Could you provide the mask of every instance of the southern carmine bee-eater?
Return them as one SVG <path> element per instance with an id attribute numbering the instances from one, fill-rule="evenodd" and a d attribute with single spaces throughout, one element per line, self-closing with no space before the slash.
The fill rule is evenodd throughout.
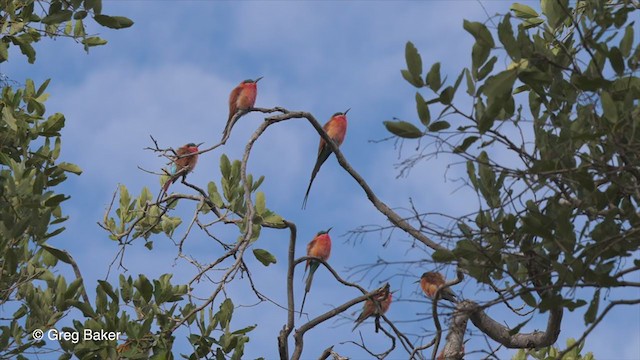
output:
<path id="1" fill-rule="evenodd" d="M 350 109 L 349 109 L 344 112 L 335 113 L 327 123 L 323 127 L 323 129 L 327 134 L 335 143 L 338 147 L 343 143 L 347 129 L 347 119 L 346 115 Z M 302 208 L 305 208 L 311 187 L 314 180 L 323 163 L 326 161 L 332 152 L 330 147 L 321 137 L 319 145 L 317 159 L 315 165 L 311 174 L 311 178 L 304 198 Z"/>
<path id="2" fill-rule="evenodd" d="M 229 113 L 227 122 L 223 134 L 223 139 L 226 139 L 229 135 L 232 128 L 240 115 L 235 116 L 238 111 L 245 111 L 253 107 L 255 103 L 257 94 L 257 82 L 263 77 L 259 77 L 254 80 L 249 79 L 245 80 L 233 89 L 229 97 Z"/>
<path id="3" fill-rule="evenodd" d="M 420 286 L 425 295 L 430 298 L 434 298 L 437 291 L 445 285 L 445 280 L 443 276 L 438 272 L 425 272 L 421 277 L 420 281 Z M 445 300 L 452 302 L 457 302 L 456 296 L 450 288 L 445 288 L 439 291 L 440 297 Z"/>
<path id="4" fill-rule="evenodd" d="M 195 168 L 198 158 L 197 152 L 199 151 L 198 147 L 203 144 L 188 143 L 176 150 L 176 155 L 172 160 L 172 162 L 169 171 L 170 178 L 163 184 L 163 192 L 166 193 L 170 185 L 180 177 L 184 177 Z"/>
<path id="5" fill-rule="evenodd" d="M 318 232 L 314 238 L 307 246 L 307 256 L 318 258 L 324 261 L 328 261 L 331 251 L 331 239 L 328 232 L 333 228 L 329 228 L 328 230 Z M 305 292 L 302 303 L 300 312 L 300 316 L 302 316 L 304 304 L 308 293 L 310 290 L 314 274 L 321 263 L 312 259 L 308 259 L 305 268 L 305 274 L 308 268 L 310 270 L 306 281 Z"/>
<path id="6" fill-rule="evenodd" d="M 379 316 L 386 313 L 388 310 L 392 301 L 392 293 L 390 290 L 390 285 L 387 283 L 385 287 L 382 290 L 382 291 L 375 295 L 373 299 L 367 299 L 364 304 L 362 312 L 356 320 L 352 331 L 354 331 L 363 321 L 372 316 Z"/>

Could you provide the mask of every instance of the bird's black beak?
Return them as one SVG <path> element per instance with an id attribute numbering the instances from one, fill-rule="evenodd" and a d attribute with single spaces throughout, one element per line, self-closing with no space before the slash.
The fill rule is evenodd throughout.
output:
<path id="1" fill-rule="evenodd" d="M 350 108 L 346 110 L 343 114 L 346 115 L 350 110 Z"/>
<path id="2" fill-rule="evenodd" d="M 253 82 L 256 83 L 264 77 L 261 77 L 263 76 L 259 77 Z"/>
<path id="3" fill-rule="evenodd" d="M 205 143 L 203 142 L 200 143 L 195 146 L 198 147 L 199 147 L 203 144 Z"/>
<path id="4" fill-rule="evenodd" d="M 332 228 L 331 226 L 330 228 L 326 230 L 327 235 L 328 234 Z"/>

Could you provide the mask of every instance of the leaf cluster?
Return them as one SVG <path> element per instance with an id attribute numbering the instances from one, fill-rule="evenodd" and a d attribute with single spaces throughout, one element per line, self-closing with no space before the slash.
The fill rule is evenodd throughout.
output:
<path id="1" fill-rule="evenodd" d="M 505 299 L 519 298 L 526 304 L 544 311 L 561 306 L 571 310 L 590 304 L 584 315 L 585 323 L 594 323 L 598 310 L 600 290 L 590 299 L 579 298 L 564 289 L 624 286 L 619 283 L 619 271 L 640 248 L 638 205 L 640 201 L 640 131 L 640 65 L 640 48 L 637 41 L 638 28 L 631 14 L 638 11 L 631 2 L 565 1 L 543 1 L 541 14 L 526 5 L 515 3 L 492 30 L 484 23 L 464 21 L 464 29 L 475 39 L 470 58 L 471 66 L 462 70 L 450 86 L 441 74 L 440 63 L 433 64 L 425 76 L 420 55 L 413 43 L 406 44 L 407 69 L 400 72 L 406 81 L 417 88 L 435 94 L 429 99 L 420 90 L 415 97 L 419 125 L 406 121 L 389 121 L 384 123 L 388 131 L 401 139 L 437 138 L 438 152 L 447 152 L 461 157 L 466 165 L 466 183 L 478 196 L 481 206 L 474 215 L 460 218 L 448 238 L 455 241 L 449 250 L 435 251 L 433 259 L 441 262 L 456 263 L 479 282 L 494 285 Z M 463 112 L 461 103 L 472 101 L 472 111 Z M 443 133 L 454 121 L 456 128 Z M 467 97 L 460 93 L 465 86 Z"/>

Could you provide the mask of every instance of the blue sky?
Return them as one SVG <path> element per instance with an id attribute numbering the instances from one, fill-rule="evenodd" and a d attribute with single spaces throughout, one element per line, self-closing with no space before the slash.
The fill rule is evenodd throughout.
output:
<path id="1" fill-rule="evenodd" d="M 37 63 L 31 66 L 15 49 L 0 70 L 18 82 L 31 77 L 38 83 L 52 77 L 47 112 L 64 112 L 68 122 L 63 134 L 63 159 L 80 165 L 84 172 L 81 177 L 73 177 L 60 189 L 72 196 L 63 209 L 71 218 L 64 233 L 52 242 L 71 251 L 83 270 L 88 287 L 104 277 L 118 248 L 97 225 L 119 183 L 125 184 L 134 195 L 146 186 L 157 192 L 158 179 L 136 168 L 159 169 L 165 162 L 143 148 L 151 145 L 148 135 L 152 135 L 164 146 L 176 147 L 189 142 L 216 144 L 227 117 L 228 92 L 241 80 L 262 76 L 256 106 L 310 111 L 323 123 L 334 113 L 351 107 L 347 137 L 341 149 L 349 161 L 386 203 L 406 216 L 410 198 L 423 211 L 462 214 L 476 209 L 475 196 L 452 180 L 465 173 L 463 168 L 446 168 L 453 159 L 442 156 L 416 165 L 408 177 L 396 178 L 399 152 L 391 142 L 371 143 L 388 135 L 381 122 L 395 117 L 415 120 L 414 89 L 401 78 L 399 70 L 404 68 L 404 44 L 410 39 L 420 51 L 425 69 L 436 61 L 442 62 L 442 72 L 453 79 L 470 61 L 471 36 L 462 29 L 462 19 L 485 21 L 485 12 L 477 1 L 321 1 L 309 2 L 125 1 L 105 1 L 104 13 L 127 16 L 135 21 L 133 28 L 117 31 L 93 28 L 110 43 L 85 55 L 80 45 L 64 39 L 37 44 Z M 347 278 L 349 266 L 375 262 L 380 257 L 390 261 L 418 260 L 426 257 L 424 250 L 412 248 L 405 233 L 392 232 L 390 245 L 383 247 L 387 236 L 370 235 L 354 243 L 342 235 L 360 225 L 385 223 L 356 184 L 331 157 L 323 166 L 312 188 L 306 212 L 299 209 L 317 151 L 318 135 L 305 121 L 290 121 L 271 127 L 255 146 L 248 172 L 267 177 L 261 189 L 267 194 L 267 206 L 298 225 L 297 257 L 304 255 L 306 244 L 317 231 L 333 226 L 332 266 Z M 615 309 L 588 339 L 585 351 L 593 351 L 598 359 L 640 359 L 640 308 Z M 407 334 L 434 330 L 431 320 L 405 322 L 423 314 L 430 304 L 412 283 L 427 267 L 390 266 L 374 279 L 368 275 L 360 284 L 371 289 L 398 271 L 408 271 L 408 278 L 392 277 L 391 284 L 403 300 L 393 304 L 387 315 Z M 236 310 L 233 323 L 237 329 L 258 322 L 246 350 L 247 358 L 277 356 L 276 335 L 286 320 L 286 312 L 268 303 Z M 131 276 L 174 273 L 174 281 L 188 281 L 196 270 L 184 261 L 175 261 L 176 249 L 165 237 L 155 237 L 155 251 L 148 251 L 141 241 L 127 250 L 125 261 Z M 248 254 L 247 260 L 263 293 L 284 305 L 288 232 L 265 231 L 256 246 L 267 249 L 280 260 L 266 269 Z M 218 158 L 223 151 L 232 159 L 240 157 L 246 141 L 262 120 L 258 113 L 240 119 L 226 147 L 203 155 L 189 181 L 204 186 L 211 180 L 219 181 Z M 331 344 L 341 354 L 357 359 L 368 356 L 352 345 L 338 343 L 358 339 L 347 319 L 324 323 L 306 335 L 304 358 L 315 358 Z M 339 287 L 326 271 L 318 270 L 305 310 L 317 315 L 358 295 L 355 291 Z M 222 250 L 197 231 L 188 238 L 186 250 L 202 261 L 213 261 Z M 565 314 L 559 345 L 584 332 L 583 311 Z M 257 303 L 245 282 L 226 288 L 237 306 Z M 388 341 L 369 324 L 360 328 L 369 343 L 382 352 Z M 455 289 L 469 299 L 482 299 L 488 296 L 471 283 Z M 508 12 L 508 1 L 483 1 L 489 14 Z M 524 330 L 543 329 L 545 314 L 537 316 Z M 488 312 L 499 321 L 513 319 L 500 308 Z M 484 342 L 478 336 L 466 347 L 470 351 L 484 348 Z M 181 203 L 178 212 L 188 217 L 193 205 Z M 296 277 L 296 303 L 302 298 L 302 281 Z M 402 155 L 411 155 L 416 144 L 405 142 Z M 178 183 L 171 190 L 189 193 L 189 189 Z M 406 358 L 406 354 L 397 350 L 392 358 Z M 510 358 L 512 352 L 502 350 L 500 357 Z M 224 229 L 230 240 L 237 236 Z M 451 278 L 453 269 L 443 269 Z M 481 358 L 477 352 L 467 358 Z"/>

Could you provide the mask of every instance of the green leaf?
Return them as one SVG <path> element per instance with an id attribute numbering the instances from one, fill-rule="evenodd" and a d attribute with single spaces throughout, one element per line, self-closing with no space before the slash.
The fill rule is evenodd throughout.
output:
<path id="1" fill-rule="evenodd" d="M 65 162 L 63 162 L 58 164 L 58 167 L 64 171 L 73 173 L 77 175 L 79 175 L 83 172 L 82 171 L 78 165 L 77 167 L 77 165 Z"/>
<path id="2" fill-rule="evenodd" d="M 406 43 L 405 50 L 405 55 L 407 66 L 409 72 L 413 78 L 421 78 L 422 70 L 422 62 L 421 57 L 418 51 L 414 45 L 410 41 Z"/>
<path id="3" fill-rule="evenodd" d="M 225 154 L 222 154 L 220 158 L 220 165 L 221 173 L 223 177 L 228 179 L 230 177 L 231 171 L 231 164 L 228 158 Z"/>
<path id="4" fill-rule="evenodd" d="M 461 153 L 466 151 L 469 147 L 471 145 L 479 139 L 479 137 L 477 136 L 469 136 L 463 140 L 462 144 L 454 148 L 453 152 L 456 153 Z"/>
<path id="5" fill-rule="evenodd" d="M 75 21 L 74 30 L 74 36 L 79 38 L 84 36 L 85 34 L 86 36 L 85 28 L 82 19 L 79 19 Z"/>
<path id="6" fill-rule="evenodd" d="M 3 41 L 0 41 L 0 62 L 4 62 L 4 61 L 8 60 L 8 44 Z"/>
<path id="7" fill-rule="evenodd" d="M 464 70 L 466 82 L 467 84 L 467 93 L 471 96 L 475 96 L 475 94 L 476 90 L 474 81 L 468 68 L 465 68 Z"/>
<path id="8" fill-rule="evenodd" d="M 432 123 L 428 128 L 430 132 L 436 132 L 450 128 L 450 124 L 446 121 L 439 121 Z"/>
<path id="9" fill-rule="evenodd" d="M 509 102 L 515 81 L 517 77 L 517 70 L 506 70 L 490 77 L 486 80 L 483 88 L 483 92 L 487 97 L 488 102 L 486 109 L 479 120 L 478 126 L 478 130 L 483 133 L 492 127 L 493 123 L 501 111 Z"/>
<path id="10" fill-rule="evenodd" d="M 552 29 L 554 29 L 561 25 L 567 16 L 567 11 L 564 9 L 569 9 L 568 0 L 541 0 L 541 7 L 542 13 L 546 16 L 548 20 L 547 22 Z"/>
<path id="11" fill-rule="evenodd" d="M 435 251 L 434 251 L 432 255 L 432 258 L 434 262 L 448 263 L 453 261 L 457 259 L 456 258 L 455 254 L 451 251 L 444 249 L 439 249 Z"/>
<path id="12" fill-rule="evenodd" d="M 98 280 L 100 288 L 101 286 L 102 290 L 104 290 L 107 295 L 109 295 L 114 302 L 118 302 L 118 296 L 113 289 L 112 285 L 109 282 L 101 280 Z"/>
<path id="13" fill-rule="evenodd" d="M 416 99 L 417 112 L 420 120 L 422 124 L 426 126 L 429 125 L 430 119 L 430 115 L 429 108 L 421 94 L 418 92 L 416 92 L 415 101 Z"/>
<path id="14" fill-rule="evenodd" d="M 73 16 L 73 19 L 77 20 L 81 20 L 85 18 L 88 14 L 87 11 L 83 10 L 82 10 L 75 12 Z"/>
<path id="15" fill-rule="evenodd" d="M 256 212 L 259 216 L 265 212 L 266 208 L 266 202 L 264 193 L 262 191 L 258 191 L 256 194 L 255 206 Z"/>
<path id="16" fill-rule="evenodd" d="M 455 92 L 454 88 L 451 86 L 449 86 L 442 91 L 439 99 L 441 103 L 446 105 L 450 105 L 453 99 Z"/>
<path id="17" fill-rule="evenodd" d="M 138 279 L 134 282 L 134 286 L 140 293 L 145 301 L 148 302 L 150 301 L 153 294 L 153 286 L 150 281 L 146 278 L 146 276 L 141 274 Z"/>
<path id="18" fill-rule="evenodd" d="M 64 195 L 65 194 L 58 194 L 53 196 L 52 196 L 45 201 L 44 205 L 48 207 L 54 207 L 66 200 L 70 198 L 69 197 Z"/>
<path id="19" fill-rule="evenodd" d="M 8 106 L 4 106 L 2 110 L 2 118 L 9 128 L 14 131 L 17 131 L 17 126 L 15 116 L 14 118 L 13 113 Z"/>
<path id="20" fill-rule="evenodd" d="M 271 226 L 280 227 L 285 227 L 284 220 L 280 215 L 274 213 L 270 213 L 272 214 L 266 215 L 263 219 L 263 223 L 267 224 Z"/>
<path id="21" fill-rule="evenodd" d="M 529 6 L 517 3 L 513 3 L 515 4 L 512 4 L 510 10 L 513 11 L 515 16 L 524 19 L 534 18 L 539 16 L 539 15 L 535 10 L 530 7 Z"/>
<path id="22" fill-rule="evenodd" d="M 82 40 L 82 43 L 87 47 L 99 46 L 107 44 L 107 40 L 105 40 L 97 36 L 91 36 L 93 37 L 88 37 Z"/>
<path id="23" fill-rule="evenodd" d="M 616 47 L 612 47 L 609 52 L 608 56 L 612 67 L 619 77 L 624 75 L 625 66 L 621 51 Z"/>
<path id="24" fill-rule="evenodd" d="M 91 306 L 91 305 L 86 303 L 75 300 L 70 300 L 69 303 L 72 306 L 80 310 L 83 314 L 85 316 L 89 318 L 92 318 L 97 316 L 94 310 Z"/>
<path id="25" fill-rule="evenodd" d="M 436 92 L 441 88 L 442 84 L 440 73 L 440 66 L 441 66 L 439 62 L 435 62 L 432 66 L 426 76 L 426 84 L 435 92 Z"/>
<path id="26" fill-rule="evenodd" d="M 476 40 L 476 42 L 481 43 L 490 48 L 492 48 L 496 45 L 491 34 L 487 27 L 483 24 L 479 22 L 471 22 L 467 20 L 464 20 L 463 26 L 466 31 L 473 35 Z"/>
<path id="27" fill-rule="evenodd" d="M 476 42 L 472 48 L 472 66 L 473 74 L 476 75 L 479 68 L 485 63 L 489 56 L 491 48 L 482 42 Z"/>
<path id="28" fill-rule="evenodd" d="M 515 38 L 512 26 L 510 21 L 511 17 L 508 12 L 498 26 L 498 36 L 500 41 L 503 45 L 507 53 L 512 59 L 517 60 L 521 57 L 520 49 Z"/>
<path id="29" fill-rule="evenodd" d="M 407 70 L 402 69 L 404 70 L 401 70 L 401 73 L 404 79 L 415 87 L 420 88 L 424 85 L 421 77 L 416 78 L 412 76 L 410 72 Z"/>
<path id="30" fill-rule="evenodd" d="M 527 292 L 520 295 L 521 299 L 529 306 L 535 308 L 537 307 L 537 303 L 534 297 L 528 292 Z"/>
<path id="31" fill-rule="evenodd" d="M 600 289 L 597 289 L 591 302 L 589 307 L 585 313 L 584 316 L 585 325 L 588 325 L 594 322 L 598 311 L 600 296 Z"/>
<path id="32" fill-rule="evenodd" d="M 36 56 L 35 50 L 29 42 L 25 40 L 26 41 L 19 42 L 18 45 L 22 53 L 26 56 L 27 56 L 28 62 L 32 64 L 35 62 L 35 54 Z"/>
<path id="33" fill-rule="evenodd" d="M 216 207 L 221 208 L 224 204 L 221 196 L 218 191 L 216 184 L 213 182 L 209 182 L 208 185 L 208 191 L 210 200 L 211 200 Z"/>
<path id="34" fill-rule="evenodd" d="M 578 300 L 574 302 L 570 300 L 564 300 L 562 305 L 570 311 L 574 311 L 574 310 L 587 304 L 587 302 L 581 299 Z"/>
<path id="35" fill-rule="evenodd" d="M 41 247 L 59 260 L 64 262 L 68 264 L 72 264 L 72 260 L 67 252 L 54 247 L 50 246 L 46 244 L 41 244 Z"/>
<path id="36" fill-rule="evenodd" d="M 273 263 L 273 264 L 278 263 L 276 259 L 272 254 L 267 251 L 263 249 L 255 249 L 254 248 L 253 253 L 257 260 L 259 260 L 264 266 L 268 266 Z"/>
<path id="37" fill-rule="evenodd" d="M 220 310 L 216 315 L 222 329 L 225 329 L 228 325 L 231 319 L 234 310 L 234 306 L 232 301 L 230 298 L 226 298 L 220 306 Z"/>
<path id="38" fill-rule="evenodd" d="M 99 14 L 101 13 L 102 5 L 102 0 L 84 0 L 84 9 L 89 10 L 93 9 L 95 14 Z"/>
<path id="39" fill-rule="evenodd" d="M 36 96 L 39 97 L 40 97 L 40 95 L 44 94 L 44 91 L 47 90 L 47 87 L 51 81 L 51 79 L 47 79 L 42 83 L 36 92 Z M 62 114 L 59 115 L 62 116 Z M 59 114 L 58 112 L 57 114 Z"/>
<path id="40" fill-rule="evenodd" d="M 50 25 L 59 24 L 67 21 L 71 19 L 73 12 L 70 10 L 61 10 L 56 12 L 55 12 L 44 17 L 41 21 L 44 24 Z"/>
<path id="41" fill-rule="evenodd" d="M 493 56 L 480 70 L 478 70 L 477 76 L 477 80 L 481 80 L 491 73 L 497 60 L 497 56 Z"/>
<path id="42" fill-rule="evenodd" d="M 468 174 L 469 179 L 473 186 L 475 190 L 478 190 L 479 185 L 475 172 L 475 166 L 473 161 L 469 160 L 468 160 L 466 164 L 467 176 Z"/>
<path id="43" fill-rule="evenodd" d="M 383 123 L 387 130 L 393 134 L 399 137 L 404 138 L 419 138 L 423 136 L 423 134 L 417 127 L 410 123 L 405 121 L 384 121 Z"/>
<path id="44" fill-rule="evenodd" d="M 119 16 L 110 16 L 98 14 L 94 16 L 94 20 L 99 24 L 106 27 L 114 29 L 119 29 L 131 27 L 134 24 L 133 21 L 125 17 Z"/>
<path id="45" fill-rule="evenodd" d="M 256 325 L 252 325 L 254 326 L 249 326 L 239 330 L 232 332 L 233 335 L 242 335 L 247 333 L 255 329 L 256 327 Z"/>
<path id="46" fill-rule="evenodd" d="M 520 26 L 524 29 L 528 29 L 536 27 L 544 23 L 544 20 L 539 18 L 532 18 L 530 19 L 526 19 Z"/>
<path id="47" fill-rule="evenodd" d="M 521 323 L 509 330 L 509 335 L 512 336 L 519 333 L 520 331 L 532 318 L 529 318 L 529 319 Z"/>
<path id="48" fill-rule="evenodd" d="M 620 51 L 625 58 L 629 56 L 631 52 L 633 44 L 634 38 L 634 31 L 633 24 L 631 24 L 626 27 L 624 35 L 620 42 L 619 47 Z"/>
<path id="49" fill-rule="evenodd" d="M 606 117 L 610 122 L 614 123 L 618 122 L 618 114 L 616 105 L 613 99 L 609 93 L 603 90 L 601 94 L 601 100 L 605 119 Z"/>

